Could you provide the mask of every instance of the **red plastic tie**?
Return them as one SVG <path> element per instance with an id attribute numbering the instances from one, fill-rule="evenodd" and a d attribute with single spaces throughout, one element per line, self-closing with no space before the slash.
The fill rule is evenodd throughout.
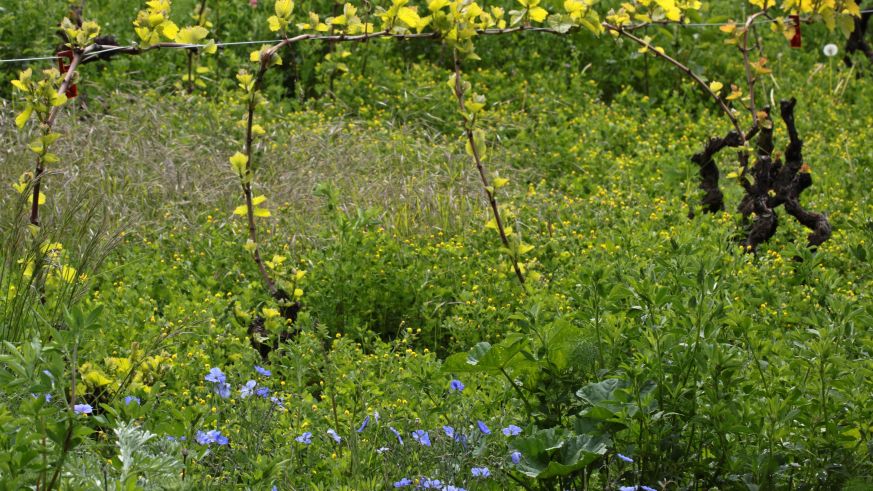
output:
<path id="1" fill-rule="evenodd" d="M 67 73 L 69 69 L 69 65 L 65 65 L 64 58 L 69 59 L 72 63 L 73 55 L 72 50 L 66 50 L 64 51 L 60 51 L 56 54 L 58 58 L 58 67 L 61 74 Z M 77 97 L 78 93 L 77 86 L 76 84 L 70 84 L 66 91 L 65 95 L 69 99 Z"/>
<path id="2" fill-rule="evenodd" d="M 789 45 L 793 48 L 802 48 L 802 38 L 800 16 L 798 15 L 789 15 L 790 19 L 793 21 L 795 30 L 792 38 Z"/>

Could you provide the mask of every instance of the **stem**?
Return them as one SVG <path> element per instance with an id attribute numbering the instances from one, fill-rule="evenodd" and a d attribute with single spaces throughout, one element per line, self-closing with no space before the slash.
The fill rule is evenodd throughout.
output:
<path id="1" fill-rule="evenodd" d="M 193 93 L 194 88 L 193 73 L 193 63 L 194 51 L 189 49 L 188 53 L 187 68 L 188 72 L 187 83 L 187 91 L 189 94 Z"/>
<path id="2" fill-rule="evenodd" d="M 766 13 L 762 11 L 754 14 L 748 17 L 744 26 L 743 41 L 742 46 L 740 50 L 743 56 L 744 67 L 747 83 L 747 87 L 749 91 L 750 103 L 749 109 L 752 115 L 753 122 L 753 126 L 758 127 L 758 117 L 756 108 L 755 93 L 755 84 L 756 80 L 752 73 L 749 55 L 748 39 L 752 24 L 756 18 Z"/>
<path id="3" fill-rule="evenodd" d="M 499 369 L 509 383 L 515 390 L 524 403 L 529 416 L 533 414 L 533 409 L 529 401 L 518 385 L 517 385 L 503 367 L 500 367 Z"/>
<path id="4" fill-rule="evenodd" d="M 244 153 L 247 158 L 247 170 L 249 174 L 243 180 L 241 184 L 245 200 L 248 232 L 249 238 L 254 245 L 252 255 L 264 283 L 270 294 L 275 298 L 278 294 L 278 289 L 274 281 L 270 276 L 261 257 L 259 247 L 257 229 L 255 222 L 252 187 L 250 180 L 252 166 L 253 122 L 257 101 L 257 94 L 261 87 L 264 75 L 267 69 L 267 64 L 275 51 L 271 49 L 261 62 L 248 103 L 246 132 L 244 148 Z M 280 43 L 277 47 L 283 45 Z"/>
<path id="5" fill-rule="evenodd" d="M 728 118 L 735 129 L 745 141 L 744 133 L 738 121 L 723 99 L 716 94 L 702 78 L 696 74 L 688 67 L 669 55 L 658 50 L 645 40 L 638 37 L 624 29 L 607 23 L 602 23 L 605 28 L 629 39 L 646 48 L 656 56 L 670 63 L 684 73 L 701 87 L 712 99 L 716 101 L 720 109 Z"/>
<path id="6" fill-rule="evenodd" d="M 37 156 L 35 167 L 32 202 L 30 219 L 30 223 L 36 226 L 40 226 L 39 219 L 39 198 L 41 187 L 41 181 L 45 171 L 44 163 L 41 156 Z M 81 59 L 82 53 L 74 50 L 72 55 L 72 59 L 67 72 L 63 80 L 58 89 L 57 93 L 62 94 L 66 93 L 72 81 Z M 44 134 L 48 134 L 51 130 L 59 112 L 61 106 L 53 106 L 49 112 L 49 116 L 44 123 Z"/>
<path id="7" fill-rule="evenodd" d="M 71 368 L 71 395 L 68 409 L 69 417 L 69 421 L 62 448 L 60 457 L 52 476 L 51 480 L 46 488 L 48 490 L 53 490 L 63 466 L 64 462 L 72 444 L 72 437 L 74 426 L 74 421 L 75 415 L 74 408 L 76 400 L 77 372 L 78 340 L 76 340 L 73 345 L 72 361 Z"/>
<path id="8" fill-rule="evenodd" d="M 506 249 L 510 252 L 510 256 L 515 274 L 519 282 L 523 287 L 525 283 L 525 278 L 522 272 L 516 256 L 512 251 L 502 220 L 494 192 L 490 190 L 490 185 L 480 156 L 477 150 L 473 128 L 474 122 L 465 122 L 464 127 L 467 140 L 470 146 L 483 188 L 492 211 L 501 241 Z M 461 111 L 464 112 L 464 96 L 461 81 L 461 76 L 460 59 L 456 49 L 454 53 L 455 65 L 455 84 L 454 91 Z"/>

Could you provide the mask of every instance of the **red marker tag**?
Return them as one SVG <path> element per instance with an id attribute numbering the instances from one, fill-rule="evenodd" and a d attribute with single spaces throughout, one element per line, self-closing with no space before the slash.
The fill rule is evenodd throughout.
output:
<path id="1" fill-rule="evenodd" d="M 795 30 L 794 35 L 790 41 L 790 46 L 793 48 L 802 48 L 802 43 L 801 24 L 799 15 L 790 15 L 789 18 L 793 21 Z"/>
<path id="2" fill-rule="evenodd" d="M 64 50 L 66 51 L 61 51 L 56 54 L 58 58 L 58 67 L 61 74 L 67 73 L 69 69 L 69 66 L 65 64 L 64 59 L 69 59 L 72 63 L 73 56 L 73 52 L 70 50 Z M 65 94 L 67 97 L 69 99 L 77 97 L 78 93 L 76 84 L 70 84 Z"/>

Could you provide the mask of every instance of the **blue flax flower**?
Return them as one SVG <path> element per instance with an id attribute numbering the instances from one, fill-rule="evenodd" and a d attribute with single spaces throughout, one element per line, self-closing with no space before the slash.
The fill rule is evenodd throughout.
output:
<path id="1" fill-rule="evenodd" d="M 393 427 L 389 426 L 389 430 L 397 437 L 398 441 L 402 446 L 403 444 L 403 440 L 401 436 L 400 432 Z"/>
<path id="2" fill-rule="evenodd" d="M 634 462 L 633 459 L 618 452 L 617 457 L 620 459 L 625 462 L 632 463 Z"/>
<path id="3" fill-rule="evenodd" d="M 442 427 L 446 435 L 450 438 L 455 438 L 455 431 L 453 427 L 449 426 L 444 426 Z"/>
<path id="4" fill-rule="evenodd" d="M 515 425 L 510 425 L 507 427 L 502 429 L 502 433 L 506 436 L 515 436 L 520 434 L 522 430 L 521 429 L 521 428 Z"/>
<path id="5" fill-rule="evenodd" d="M 621 486 L 618 491 L 636 491 L 640 490 L 647 491 L 658 491 L 653 488 L 648 486 L 643 485 L 640 485 L 636 486 Z"/>
<path id="6" fill-rule="evenodd" d="M 337 443 L 339 443 L 343 440 L 333 428 L 327 430 L 327 434 Z"/>
<path id="7" fill-rule="evenodd" d="M 226 377 L 220 369 L 216 367 L 210 369 L 209 373 L 205 376 L 205 380 L 210 382 L 217 383 L 222 383 L 226 382 Z"/>
<path id="8" fill-rule="evenodd" d="M 444 491 L 466 491 L 466 489 L 461 487 L 459 487 L 452 485 L 447 485 L 441 490 Z"/>
<path id="9" fill-rule="evenodd" d="M 227 437 L 223 436 L 219 430 L 211 430 L 207 432 L 197 431 L 195 438 L 196 442 L 201 445 L 208 445 L 212 443 L 216 443 L 219 445 L 225 445 L 229 443 Z"/>
<path id="10" fill-rule="evenodd" d="M 441 489 L 443 486 L 441 481 L 437 479 L 430 479 L 426 477 L 422 477 L 420 481 L 419 486 L 424 489 Z"/>
<path id="11" fill-rule="evenodd" d="M 429 447 L 431 446 L 431 442 L 429 438 L 428 432 L 424 430 L 417 430 L 412 433 L 413 439 L 421 444 L 421 445 Z"/>
<path id="12" fill-rule="evenodd" d="M 510 455 L 511 460 L 513 464 L 519 464 L 521 460 L 522 456 L 521 452 L 517 451 L 513 451 Z"/>
<path id="13" fill-rule="evenodd" d="M 217 394 L 222 398 L 226 398 L 230 397 L 231 393 L 231 385 L 225 382 L 221 382 L 216 384 L 214 389 Z"/>
<path id="14" fill-rule="evenodd" d="M 459 392 L 464 390 L 465 386 L 460 380 L 455 379 L 450 382 L 450 391 L 457 391 Z"/>
<path id="15" fill-rule="evenodd" d="M 266 387 L 259 387 L 255 392 L 257 395 L 263 398 L 268 398 L 270 391 L 270 389 Z"/>
<path id="16" fill-rule="evenodd" d="M 491 476 L 490 470 L 486 467 L 473 467 L 471 470 L 472 477 L 476 477 L 487 478 Z"/>
<path id="17" fill-rule="evenodd" d="M 93 410 L 92 406 L 88 404 L 77 404 L 73 406 L 73 409 L 76 414 L 91 414 Z"/>
<path id="18" fill-rule="evenodd" d="M 485 423 L 480 420 L 477 420 L 477 424 L 481 432 L 486 435 L 490 435 L 492 433 Z"/>
<path id="19" fill-rule="evenodd" d="M 400 480 L 393 483 L 393 487 L 396 488 L 400 488 L 410 486 L 414 483 L 411 479 L 405 477 Z"/>
<path id="20" fill-rule="evenodd" d="M 244 399 L 250 396 L 253 392 L 257 384 L 256 380 L 250 380 L 240 389 L 240 397 Z"/>
<path id="21" fill-rule="evenodd" d="M 311 440 L 312 434 L 311 432 L 304 432 L 303 434 L 295 438 L 295 441 L 308 445 L 311 444 Z"/>
<path id="22" fill-rule="evenodd" d="M 367 415 L 360 426 L 357 430 L 358 433 L 360 433 L 364 431 L 364 430 L 368 425 L 370 421 L 370 417 L 371 416 Z"/>
<path id="23" fill-rule="evenodd" d="M 134 402 L 138 405 L 142 404 L 141 403 L 141 399 L 135 396 L 129 395 L 124 398 L 125 405 L 129 405 Z"/>
<path id="24" fill-rule="evenodd" d="M 255 365 L 254 367 L 256 372 L 261 375 L 267 377 L 271 376 L 271 371 L 260 366 L 259 365 Z"/>

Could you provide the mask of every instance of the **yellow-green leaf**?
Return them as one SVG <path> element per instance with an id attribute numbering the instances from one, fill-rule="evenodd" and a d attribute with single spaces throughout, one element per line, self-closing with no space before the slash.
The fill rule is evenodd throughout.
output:
<path id="1" fill-rule="evenodd" d="M 198 44 L 201 40 L 205 39 L 208 34 L 208 30 L 201 26 L 194 26 L 192 27 L 186 27 L 180 30 L 176 33 L 175 40 L 176 42 L 184 44 Z"/>
<path id="2" fill-rule="evenodd" d="M 403 7 L 399 9 L 397 14 L 397 18 L 409 27 L 415 27 L 420 23 L 420 18 L 416 11 L 412 8 L 408 7 Z"/>
<path id="3" fill-rule="evenodd" d="M 548 17 L 549 13 L 544 8 L 540 7 L 536 7 L 529 10 L 530 19 L 536 22 L 542 22 Z"/>
<path id="4" fill-rule="evenodd" d="M 236 152 L 229 160 L 232 167 L 241 178 L 244 175 L 246 170 L 248 161 L 248 157 L 240 152 Z"/>
<path id="5" fill-rule="evenodd" d="M 294 2 L 291 0 L 277 0 L 274 7 L 274 11 L 278 17 L 285 19 L 289 18 L 293 10 L 294 6 Z"/>
<path id="6" fill-rule="evenodd" d="M 33 111 L 32 107 L 28 106 L 20 114 L 15 117 L 15 123 L 18 128 L 22 128 L 26 123 L 29 119 Z"/>
<path id="7" fill-rule="evenodd" d="M 282 24 L 278 16 L 272 16 L 268 18 L 268 22 L 269 28 L 271 31 L 276 32 L 282 29 Z"/>

